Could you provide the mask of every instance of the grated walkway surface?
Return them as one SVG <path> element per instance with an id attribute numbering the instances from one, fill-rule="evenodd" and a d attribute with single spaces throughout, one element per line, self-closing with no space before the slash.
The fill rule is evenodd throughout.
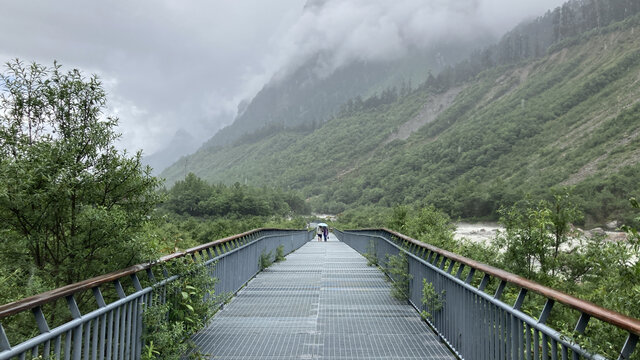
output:
<path id="1" fill-rule="evenodd" d="M 311 241 L 289 256 L 286 261 L 274 264 L 251 280 L 212 320 L 209 326 L 193 337 L 200 352 L 210 359 L 456 359 L 423 321 L 413 307 L 390 297 L 390 285 L 378 269 L 367 266 L 365 259 L 347 245 L 339 241 L 331 234 L 328 242 Z"/>

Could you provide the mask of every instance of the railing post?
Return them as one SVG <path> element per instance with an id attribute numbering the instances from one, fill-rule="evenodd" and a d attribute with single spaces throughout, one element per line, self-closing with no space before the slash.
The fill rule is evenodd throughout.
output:
<path id="1" fill-rule="evenodd" d="M 585 313 L 581 313 L 581 315 L 578 321 L 574 330 L 578 333 L 583 334 L 590 319 L 590 315 Z"/>
<path id="2" fill-rule="evenodd" d="M 617 360 L 628 360 L 636 345 L 638 341 L 638 335 L 632 334 L 630 333 L 626 340 L 622 350 L 621 351 L 620 355 Z"/>
<path id="3" fill-rule="evenodd" d="M 513 309 L 518 311 L 520 310 L 522 306 L 527 293 L 527 289 L 523 288 L 521 288 L 517 298 L 513 306 Z"/>
<path id="4" fill-rule="evenodd" d="M 478 290 L 483 291 L 485 291 L 484 290 L 488 284 L 490 279 L 490 275 L 485 273 L 481 282 L 478 288 Z"/>
<path id="5" fill-rule="evenodd" d="M 41 334 L 49 332 L 50 330 L 48 326 L 47 322 L 43 314 L 42 310 L 40 306 L 39 306 L 32 309 L 39 331 Z"/>
<path id="6" fill-rule="evenodd" d="M 0 325 L 0 352 L 2 351 L 6 351 L 11 350 L 11 347 L 9 341 L 3 328 L 1 322 Z"/>
<path id="7" fill-rule="evenodd" d="M 471 268 L 467 277 L 465 281 L 468 284 L 470 284 L 472 280 L 475 273 L 475 268 Z"/>
<path id="8" fill-rule="evenodd" d="M 498 300 L 500 300 L 501 297 L 505 287 L 507 283 L 505 280 L 501 280 L 501 281 L 494 295 L 494 298 Z"/>
<path id="9" fill-rule="evenodd" d="M 545 324 L 549 317 L 553 306 L 555 301 L 551 299 L 547 299 L 547 300 L 542 311 L 538 320 L 538 323 L 543 324 Z"/>
<path id="10" fill-rule="evenodd" d="M 82 340 L 83 324 L 79 324 L 78 326 L 73 329 L 73 360 L 81 360 L 82 350 Z M 68 304 L 69 309 L 71 314 L 74 319 L 78 319 L 82 316 L 75 299 L 74 295 L 70 295 L 66 297 Z"/>
<path id="11" fill-rule="evenodd" d="M 92 290 L 97 303 L 98 307 L 103 308 L 101 307 L 106 307 L 106 303 L 99 287 L 93 287 Z"/>
<path id="12" fill-rule="evenodd" d="M 465 266 L 466 265 L 461 263 L 458 269 L 456 274 L 456 278 L 461 279 L 461 277 L 465 267 Z"/>
<path id="13" fill-rule="evenodd" d="M 113 281 L 114 286 L 117 294 L 120 299 L 124 299 L 126 296 L 126 295 L 122 286 L 121 282 L 117 279 Z"/>
<path id="14" fill-rule="evenodd" d="M 132 280 L 133 285 L 137 292 L 142 290 L 142 288 L 141 284 L 136 274 L 134 273 L 135 274 L 131 274 L 130 276 Z"/>

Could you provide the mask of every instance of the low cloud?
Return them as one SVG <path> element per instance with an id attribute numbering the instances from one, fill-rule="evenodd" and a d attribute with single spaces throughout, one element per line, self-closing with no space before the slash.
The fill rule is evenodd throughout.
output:
<path id="1" fill-rule="evenodd" d="M 143 148 L 148 155 L 163 146 L 179 128 L 184 128 L 200 141 L 204 141 L 233 120 L 239 101 L 252 97 L 276 73 L 285 74 L 319 53 L 324 54 L 317 70 L 325 75 L 352 61 L 386 61 L 402 56 L 413 48 L 425 48 L 436 42 L 474 36 L 483 28 L 499 35 L 526 17 L 541 15 L 545 10 L 561 4 L 559 0 L 512 1 L 502 0 L 317 0 L 306 3 L 302 0 L 183 1 L 127 0 L 83 2 L 60 0 L 55 2 L 5 1 L 0 16 L 0 63 L 16 58 L 51 66 L 55 59 L 67 69 L 78 68 L 88 74 L 96 73 L 103 79 L 112 112 L 119 116 L 123 138 L 120 145 L 132 151 Z"/>
<path id="2" fill-rule="evenodd" d="M 547 10 L 561 4 L 560 0 L 519 1 L 505 0 L 345 0 L 331 0 L 319 1 L 315 0 L 307 3 L 302 14 L 286 35 L 281 45 L 281 69 L 293 70 L 318 53 L 323 54 L 322 61 L 318 63 L 318 73 L 326 75 L 338 68 L 353 61 L 383 61 L 392 60 L 403 56 L 413 49 L 424 49 L 436 44 L 451 42 L 461 39 L 472 40 L 480 36 L 490 35 L 498 37 L 525 19 L 541 15 Z"/>

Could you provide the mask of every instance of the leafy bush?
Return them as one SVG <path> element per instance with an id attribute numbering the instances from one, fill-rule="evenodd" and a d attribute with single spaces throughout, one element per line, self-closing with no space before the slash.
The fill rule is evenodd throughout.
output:
<path id="1" fill-rule="evenodd" d="M 276 249 L 275 262 L 278 262 L 286 260 L 286 259 L 284 255 L 284 247 L 283 245 L 279 245 Z"/>
<path id="2" fill-rule="evenodd" d="M 142 339 L 144 343 L 143 358 L 147 360 L 154 359 L 180 359 L 188 349 L 193 346 L 189 337 L 202 329 L 214 313 L 216 300 L 214 296 L 214 286 L 217 280 L 210 276 L 207 268 L 186 258 L 181 258 L 171 263 L 169 267 L 172 273 L 181 275 L 178 279 L 167 284 L 165 291 L 156 290 L 152 305 L 146 307 L 143 313 L 143 320 L 145 326 Z M 163 298 L 161 294 L 167 294 L 167 299 Z"/>
<path id="3" fill-rule="evenodd" d="M 378 264 L 378 259 L 375 244 L 373 240 L 370 240 L 367 248 L 367 252 L 363 254 L 364 256 L 367 260 L 367 265 L 370 266 L 377 266 Z"/>
<path id="4" fill-rule="evenodd" d="M 422 303 L 427 309 L 421 311 L 421 316 L 425 319 L 432 319 L 433 314 L 443 308 L 445 300 L 445 289 L 440 293 L 436 292 L 432 282 L 428 282 L 427 279 L 423 279 L 422 299 Z"/>
<path id="5" fill-rule="evenodd" d="M 259 261 L 259 267 L 261 271 L 267 268 L 273 264 L 271 252 L 266 253 L 264 249 L 260 254 Z"/>
<path id="6" fill-rule="evenodd" d="M 393 282 L 392 283 L 391 295 L 398 300 L 405 301 L 409 299 L 409 288 L 412 277 L 409 273 L 409 266 L 407 256 L 402 250 L 398 255 L 389 256 L 388 266 L 387 270 Z"/>

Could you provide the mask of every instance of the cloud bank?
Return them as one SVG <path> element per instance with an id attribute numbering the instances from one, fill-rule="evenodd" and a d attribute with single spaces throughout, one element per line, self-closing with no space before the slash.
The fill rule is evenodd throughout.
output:
<path id="1" fill-rule="evenodd" d="M 451 42 L 461 39 L 471 40 L 489 34 L 497 38 L 525 19 L 542 15 L 547 9 L 551 9 L 561 4 L 560 0 L 519 1 L 499 0 L 348 0 L 312 0 L 307 2 L 302 14 L 287 33 L 281 45 L 281 69 L 294 69 L 318 53 L 324 54 L 319 72 L 326 75 L 338 68 L 353 61 L 383 61 L 396 59 L 406 55 L 411 49 L 424 49 L 438 43 Z"/>
<path id="2" fill-rule="evenodd" d="M 75 67 L 87 73 L 96 73 L 102 78 L 109 97 L 110 110 L 120 118 L 120 129 L 123 134 L 121 146 L 132 151 L 143 148 L 148 155 L 161 148 L 179 129 L 184 128 L 199 141 L 204 141 L 233 120 L 239 102 L 253 96 L 275 74 L 282 76 L 320 52 L 324 55 L 317 71 L 326 74 L 352 61 L 384 61 L 401 57 L 413 48 L 424 48 L 442 40 L 453 41 L 460 37 L 471 38 L 483 30 L 499 35 L 527 17 L 541 15 L 545 10 L 561 4 L 561 0 L 312 0 L 291 0 L 185 1 L 125 0 L 80 2 L 67 0 L 33 2 L 0 0 L 2 4 L 0 15 L 0 63 L 15 58 L 51 65 L 55 59 L 67 69 Z"/>

